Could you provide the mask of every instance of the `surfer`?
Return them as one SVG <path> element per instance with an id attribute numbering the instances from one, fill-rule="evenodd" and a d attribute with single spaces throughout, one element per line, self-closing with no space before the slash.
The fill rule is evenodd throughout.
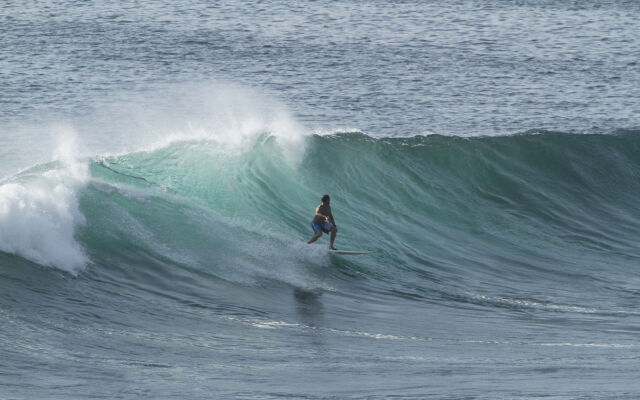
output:
<path id="1" fill-rule="evenodd" d="M 331 211 L 330 202 L 330 196 L 326 194 L 321 197 L 322 203 L 316 207 L 314 219 L 312 220 L 311 225 L 315 235 L 307 242 L 310 244 L 314 242 L 321 237 L 323 233 L 330 233 L 330 250 L 336 250 L 333 245 L 337 234 L 337 227 Z"/>

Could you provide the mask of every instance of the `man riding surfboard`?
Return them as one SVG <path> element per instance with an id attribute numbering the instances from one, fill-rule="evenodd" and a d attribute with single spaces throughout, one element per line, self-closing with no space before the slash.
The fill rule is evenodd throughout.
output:
<path id="1" fill-rule="evenodd" d="M 333 245 L 337 234 L 337 227 L 331 211 L 330 202 L 330 196 L 326 194 L 321 197 L 322 203 L 316 207 L 315 215 L 311 223 L 311 226 L 314 232 L 313 237 L 308 241 L 309 245 L 319 239 L 323 233 L 330 233 L 330 250 L 336 250 Z"/>

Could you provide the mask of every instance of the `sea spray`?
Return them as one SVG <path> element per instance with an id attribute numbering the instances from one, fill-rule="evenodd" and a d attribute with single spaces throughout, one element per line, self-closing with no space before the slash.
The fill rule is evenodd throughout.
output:
<path id="1" fill-rule="evenodd" d="M 299 163 L 303 158 L 305 141 L 308 131 L 295 117 L 286 105 L 275 97 L 263 91 L 236 84 L 215 81 L 192 84 L 181 84 L 167 85 L 142 93 L 131 93 L 125 102 L 117 102 L 98 108 L 90 115 L 74 119 L 73 123 L 81 132 L 91 132 L 90 138 L 83 143 L 91 154 L 98 156 L 130 153 L 140 151 L 152 151 L 168 146 L 173 143 L 198 140 L 214 142 L 227 153 L 240 154 L 251 150 L 254 145 L 267 137 L 275 137 L 283 151 L 282 158 L 292 164 Z M 148 100 L 153 99 L 152 105 Z"/>
<path id="2" fill-rule="evenodd" d="M 83 249 L 74 238 L 76 227 L 84 223 L 85 219 L 79 209 L 77 193 L 90 178 L 87 164 L 77 159 L 77 144 L 74 133 L 68 130 L 62 130 L 59 136 L 59 144 L 54 154 L 55 161 L 50 164 L 52 168 L 40 173 L 22 173 L 18 179 L 0 185 L 0 250 L 19 255 L 38 264 L 56 267 L 71 273 L 76 274 L 86 266 L 88 259 Z"/>

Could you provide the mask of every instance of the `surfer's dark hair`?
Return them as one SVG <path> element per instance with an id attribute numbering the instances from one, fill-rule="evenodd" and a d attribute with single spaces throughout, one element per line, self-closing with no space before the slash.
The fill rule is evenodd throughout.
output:
<path id="1" fill-rule="evenodd" d="M 323 203 L 330 200 L 330 196 L 328 194 L 324 194 L 321 198 L 321 200 Z"/>

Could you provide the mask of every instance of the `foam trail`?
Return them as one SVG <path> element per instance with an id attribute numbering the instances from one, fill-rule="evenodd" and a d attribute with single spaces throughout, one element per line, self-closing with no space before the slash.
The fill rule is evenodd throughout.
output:
<path id="1" fill-rule="evenodd" d="M 86 266 L 88 259 L 83 249 L 76 241 L 74 237 L 76 227 L 85 221 L 79 209 L 77 193 L 89 179 L 88 165 L 77 160 L 77 146 L 74 134 L 67 130 L 62 132 L 59 138 L 59 144 L 54 154 L 56 161 L 53 168 L 41 173 L 19 175 L 16 180 L 0 185 L 0 250 L 9 253 L 16 254 L 39 264 L 56 267 L 71 273 L 76 274 Z"/>

